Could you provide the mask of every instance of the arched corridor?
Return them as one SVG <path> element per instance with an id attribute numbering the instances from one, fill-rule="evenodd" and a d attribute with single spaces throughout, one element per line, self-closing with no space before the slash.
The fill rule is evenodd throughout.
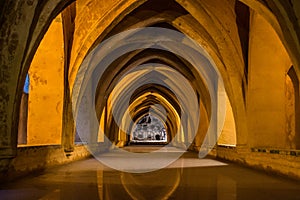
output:
<path id="1" fill-rule="evenodd" d="M 206 181 L 211 183 L 206 192 L 207 198 L 228 198 L 219 185 L 232 183 L 234 187 L 228 189 L 238 199 L 255 198 L 256 193 L 241 191 L 239 185 L 258 183 L 249 175 L 255 171 L 245 171 L 246 184 L 237 179 L 238 173 L 227 179 L 236 167 L 241 171 L 246 170 L 228 162 L 270 173 L 275 177 L 268 176 L 272 186 L 277 187 L 278 175 L 300 181 L 300 110 L 299 106 L 300 44 L 299 4 L 297 0 L 283 2 L 275 0 L 80 0 L 46 0 L 42 1 L 6 0 L 0 4 L 0 48 L 0 114 L 0 175 L 2 183 L 42 170 L 66 164 L 82 170 L 80 163 L 90 163 L 94 166 L 104 164 L 109 168 L 120 171 L 118 181 L 141 181 L 142 187 L 136 194 L 143 192 L 144 179 L 136 180 L 127 173 L 159 173 L 181 161 L 188 160 L 193 165 L 206 160 L 207 156 L 223 161 L 207 161 L 214 163 L 224 163 L 230 169 L 222 169 L 225 177 L 211 169 L 216 176 L 210 180 L 207 176 Z M 100 199 L 116 198 L 109 189 L 116 190 L 105 176 L 106 170 L 99 172 L 92 167 L 86 170 L 101 176 L 107 191 L 103 192 L 104 185 L 92 188 Z M 204 191 L 203 182 L 187 183 L 182 181 L 171 198 L 180 199 L 184 193 Z M 175 173 L 187 180 L 195 173 L 206 173 L 197 165 L 194 172 L 183 163 L 182 167 L 176 167 Z M 297 184 L 284 179 L 284 187 L 277 197 L 285 194 L 289 184 L 294 188 Z M 126 184 L 121 190 L 131 196 L 132 183 Z M 271 196 L 257 196 L 266 199 L 276 197 L 275 193 L 267 193 Z M 96 160 L 91 160 L 69 163 L 91 157 Z M 298 190 L 292 189 L 291 199 Z M 258 180 L 266 175 L 258 174 Z M 63 192 L 59 189 L 59 198 Z M 192 154 L 193 160 L 187 159 Z"/>

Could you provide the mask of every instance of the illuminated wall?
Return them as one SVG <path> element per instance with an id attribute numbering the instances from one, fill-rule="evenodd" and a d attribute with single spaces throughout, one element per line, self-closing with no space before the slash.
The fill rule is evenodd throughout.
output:
<path id="1" fill-rule="evenodd" d="M 64 62 L 63 41 L 62 25 L 60 16 L 58 16 L 52 23 L 48 31 L 45 35 L 35 55 L 29 70 L 30 82 L 30 91 L 28 107 L 28 116 L 27 145 L 61 144 L 62 124 L 63 89 L 63 66 Z"/>
<path id="2" fill-rule="evenodd" d="M 226 113 L 224 125 L 220 136 L 218 140 L 218 144 L 221 145 L 230 145 L 235 146 L 236 144 L 236 130 L 232 107 L 227 97 L 226 104 Z"/>
<path id="3" fill-rule="evenodd" d="M 286 72 L 292 64 L 290 59 L 278 36 L 272 28 L 263 17 L 256 13 L 252 13 L 250 31 L 249 69 L 248 112 L 249 144 L 257 147 L 286 148 L 287 146 L 285 124 L 286 126 L 285 90 Z"/>

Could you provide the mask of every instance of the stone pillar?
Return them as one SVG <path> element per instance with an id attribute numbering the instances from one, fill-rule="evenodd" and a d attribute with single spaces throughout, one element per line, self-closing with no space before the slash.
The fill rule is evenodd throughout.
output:
<path id="1" fill-rule="evenodd" d="M 27 142 L 27 131 L 28 113 L 28 94 L 23 92 L 22 95 L 20 109 L 19 125 L 18 128 L 18 144 L 26 144 Z"/>
<path id="2" fill-rule="evenodd" d="M 17 143 L 18 124 L 19 118 L 19 112 L 22 90 L 25 79 L 25 75 L 27 72 L 22 71 L 21 67 L 24 60 L 26 44 L 34 14 L 37 2 L 17 0 L 15 1 L 6 1 L 2 6 L 6 6 L 1 14 L 0 41 L 1 45 L 0 54 L 0 118 L 0 172 L 6 169 L 9 163 L 9 159 L 16 157 Z"/>
<path id="3" fill-rule="evenodd" d="M 74 148 L 75 138 L 75 128 L 72 110 L 72 104 L 71 93 L 70 89 L 69 78 L 70 60 L 75 26 L 74 21 L 76 14 L 76 3 L 73 3 L 65 9 L 62 13 L 63 34 L 64 36 L 64 53 L 65 57 L 64 62 L 64 93 L 63 110 L 63 114 L 62 137 L 62 145 L 66 153 L 73 152 Z"/>

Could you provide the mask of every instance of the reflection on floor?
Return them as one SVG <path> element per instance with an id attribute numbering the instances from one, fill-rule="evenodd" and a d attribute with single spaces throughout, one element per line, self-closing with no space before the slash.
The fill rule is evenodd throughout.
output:
<path id="1" fill-rule="evenodd" d="M 118 199 L 135 199 L 139 200 L 148 199 L 152 200 L 157 199 L 183 199 L 187 200 L 194 199 L 216 199 L 220 200 L 231 199 L 241 199 L 245 200 L 250 199 L 300 199 L 300 183 L 295 181 L 269 175 L 229 163 L 222 162 L 208 158 L 204 159 L 198 159 L 196 153 L 186 152 L 180 159 L 170 165 L 166 168 L 156 171 L 147 173 L 128 173 L 114 170 L 105 166 L 95 159 L 90 159 L 47 170 L 42 173 L 0 186 L 0 199 L 55 199 L 97 199 L 101 200 Z M 110 159 L 115 159 L 113 155 Z"/>

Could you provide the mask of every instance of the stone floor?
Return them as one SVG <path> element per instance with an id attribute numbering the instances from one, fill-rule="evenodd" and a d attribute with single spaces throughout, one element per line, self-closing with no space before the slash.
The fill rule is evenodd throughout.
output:
<path id="1" fill-rule="evenodd" d="M 165 168 L 160 170 L 144 173 L 129 173 L 115 170 L 105 166 L 96 159 L 89 159 L 50 169 L 40 173 L 32 175 L 16 181 L 0 185 L 0 200 L 13 199 L 48 199 L 52 200 L 61 199 L 63 200 L 84 199 L 88 200 L 93 199 L 105 200 L 114 199 L 120 200 L 125 199 L 135 199 L 139 200 L 148 199 L 152 200 L 173 199 L 187 200 L 200 199 L 216 199 L 220 200 L 231 199 L 229 200 L 238 199 L 244 200 L 251 199 L 281 199 L 300 199 L 300 182 L 266 174 L 262 172 L 249 169 L 230 163 L 218 161 L 210 158 L 198 159 L 196 153 L 186 152 L 182 157 Z M 116 159 L 115 154 L 111 153 L 105 155 L 107 159 Z M 135 166 L 140 164 L 138 162 L 131 159 L 129 163 Z M 169 152 L 159 154 L 167 157 Z"/>

